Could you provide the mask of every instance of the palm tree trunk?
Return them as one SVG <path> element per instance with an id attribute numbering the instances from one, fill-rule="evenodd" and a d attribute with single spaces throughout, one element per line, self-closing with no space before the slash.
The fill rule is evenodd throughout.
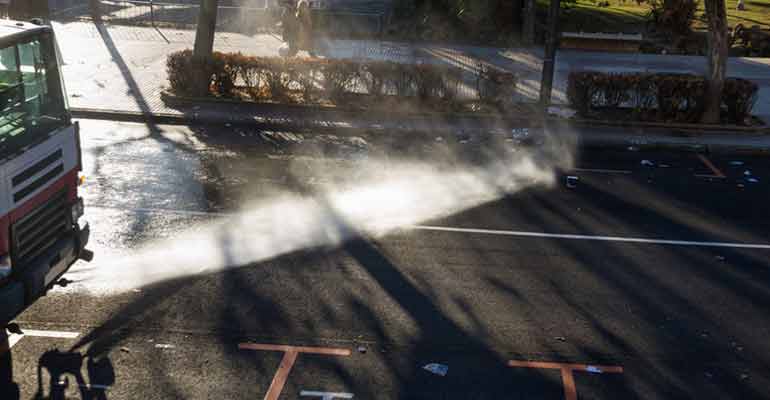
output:
<path id="1" fill-rule="evenodd" d="M 708 62 L 709 70 L 704 113 L 700 122 L 716 124 L 720 122 L 721 105 L 722 91 L 726 74 L 728 50 L 727 35 L 727 27 L 726 8 L 724 0 L 705 0 L 706 11 L 708 20 L 709 37 Z"/>

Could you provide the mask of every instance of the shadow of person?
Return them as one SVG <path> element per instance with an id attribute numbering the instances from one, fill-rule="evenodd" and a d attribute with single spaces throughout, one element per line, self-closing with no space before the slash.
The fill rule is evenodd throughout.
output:
<path id="1" fill-rule="evenodd" d="M 110 359 L 106 357 L 95 358 L 90 356 L 87 360 L 87 371 L 90 384 L 90 390 L 93 400 L 107 400 L 106 389 L 115 383 L 115 375 L 113 366 Z"/>
<path id="2" fill-rule="evenodd" d="M 69 378 L 73 376 L 82 400 L 107 400 L 106 389 L 115 383 L 114 369 L 110 360 L 106 357 L 96 359 L 85 356 L 77 352 L 65 352 L 55 349 L 45 352 L 40 358 L 38 364 L 38 389 L 34 399 L 39 400 L 57 400 L 66 398 L 65 394 L 70 384 Z M 45 396 L 43 384 L 43 370 L 47 370 L 49 377 L 49 397 Z M 88 381 L 83 374 L 83 363 L 86 359 L 86 371 L 88 375 Z"/>
<path id="3" fill-rule="evenodd" d="M 0 334 L 0 399 L 16 400 L 20 400 L 20 393 L 18 385 L 13 380 L 12 355 L 8 345 L 8 338 L 4 328 Z"/>

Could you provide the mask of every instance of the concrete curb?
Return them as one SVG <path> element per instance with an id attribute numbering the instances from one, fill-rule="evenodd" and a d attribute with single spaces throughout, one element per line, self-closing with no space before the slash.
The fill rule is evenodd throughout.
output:
<path id="1" fill-rule="evenodd" d="M 750 134 L 746 132 L 718 132 L 700 133 L 696 135 L 682 135 L 682 129 L 649 129 L 645 132 L 637 130 L 630 133 L 627 127 L 582 124 L 573 124 L 572 121 L 549 119 L 546 123 L 553 128 L 564 131 L 566 135 L 572 135 L 579 146 L 594 148 L 619 148 L 660 149 L 689 152 L 718 153 L 744 153 L 770 155 L 770 134 Z M 72 113 L 75 118 L 172 125 L 198 125 L 229 124 L 233 126 L 247 126 L 259 129 L 272 130 L 310 130 L 314 132 L 352 135 L 385 129 L 376 126 L 357 127 L 329 124 L 319 124 L 313 121 L 294 122 L 285 120 L 265 121 L 235 121 L 224 116 L 215 118 L 211 116 L 193 117 L 187 115 L 158 113 L 150 114 L 113 110 L 103 110 L 79 108 L 73 108 Z M 519 127 L 526 121 L 526 126 L 532 127 L 534 121 L 536 126 L 542 125 L 543 121 L 533 118 L 528 120 L 521 119 L 505 121 Z M 406 134 L 414 134 L 420 130 L 403 126 L 389 130 Z M 484 126 L 480 126 L 478 130 L 485 131 Z M 435 134 L 447 134 L 446 130 Z"/>
<path id="2" fill-rule="evenodd" d="M 594 148 L 621 148 L 625 149 L 634 148 L 642 150 L 668 150 L 682 152 L 740 154 L 770 155 L 770 136 L 762 135 L 748 135 L 744 133 L 735 134 L 721 133 L 703 134 L 697 137 L 686 137 L 668 134 L 660 131 L 650 131 L 646 133 L 611 132 L 605 126 L 604 129 L 593 129 L 587 132 L 574 132 L 578 146 Z"/>
<path id="3" fill-rule="evenodd" d="M 312 112 L 334 114 L 359 114 L 364 113 L 381 117 L 390 117 L 395 114 L 386 109 L 359 109 L 341 106 L 337 107 L 314 104 L 295 104 L 264 102 L 249 101 L 210 97 L 192 97 L 175 95 L 164 90 L 160 94 L 160 98 L 168 106 L 185 106 L 190 107 L 206 103 L 220 105 L 228 105 L 258 108 L 265 110 L 289 110 L 303 112 Z M 423 110 L 410 112 L 400 112 L 396 114 L 405 118 L 458 118 L 469 119 L 500 118 L 499 114 L 463 111 L 463 112 L 429 111 Z M 514 120 L 523 118 L 513 118 Z"/>
<path id="4" fill-rule="evenodd" d="M 230 99 L 206 98 L 200 98 L 180 96 L 165 91 L 161 93 L 161 99 L 167 104 L 179 106 L 192 106 L 207 103 L 220 105 L 224 104 L 264 110 L 278 110 L 302 112 L 312 112 L 331 115 L 346 115 L 355 116 L 364 113 L 370 117 L 386 119 L 395 115 L 381 110 L 359 110 L 350 108 L 313 105 L 250 102 Z M 704 132 L 729 132 L 733 134 L 770 134 L 770 126 L 713 125 L 694 123 L 674 123 L 635 121 L 598 120 L 582 118 L 569 118 L 569 123 L 574 126 L 601 126 L 643 129 L 656 128 L 676 130 L 696 136 Z M 418 111 L 397 114 L 404 119 L 429 118 L 451 120 L 475 120 L 480 121 L 489 120 L 502 121 L 519 125 L 531 121 L 531 118 L 514 117 L 502 118 L 499 114 L 483 113 L 472 113 L 468 112 L 456 113 L 436 111 Z M 553 116 L 547 116 L 548 121 L 560 123 L 566 120 Z"/>
<path id="5" fill-rule="evenodd" d="M 676 130 L 687 132 L 699 133 L 704 131 L 709 132 L 728 132 L 740 134 L 770 134 L 770 126 L 766 125 L 758 126 L 724 125 L 715 125 L 691 123 L 672 123 L 654 122 L 632 121 L 596 120 L 578 118 L 574 118 L 569 120 L 573 125 L 586 126 L 601 126 L 631 128 L 658 128 Z"/>
<path id="6" fill-rule="evenodd" d="M 168 114 L 160 113 L 147 114 L 140 112 L 112 110 L 106 110 L 86 108 L 82 108 L 72 107 L 71 112 L 73 117 L 81 119 L 92 119 L 118 121 L 122 122 L 153 123 L 171 125 L 179 125 L 195 123 L 205 123 L 202 121 L 195 121 L 183 115 Z"/>

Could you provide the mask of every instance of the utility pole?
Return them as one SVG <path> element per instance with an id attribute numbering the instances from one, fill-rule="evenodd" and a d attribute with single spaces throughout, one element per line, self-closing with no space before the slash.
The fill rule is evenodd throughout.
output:
<path id="1" fill-rule="evenodd" d="M 92 19 L 97 22 L 101 22 L 102 18 L 101 7 L 101 0 L 89 0 L 89 7 Z"/>
<path id="2" fill-rule="evenodd" d="M 551 0 L 548 17 L 548 30 L 546 40 L 545 53 L 541 83 L 539 103 L 541 107 L 545 110 L 551 102 L 551 95 L 554 77 L 556 56 L 556 52 L 558 45 L 559 36 L 558 29 L 559 12 L 560 8 L 560 0 Z"/>
<path id="3" fill-rule="evenodd" d="M 529 46 L 534 46 L 536 39 L 536 27 L 537 21 L 536 4 L 536 0 L 525 0 L 525 11 L 523 19 L 524 21 L 523 28 L 523 32 L 524 43 Z"/>
<path id="4" fill-rule="evenodd" d="M 511 14 L 512 25 L 514 29 L 521 29 L 523 17 L 522 15 L 523 7 L 523 0 L 511 0 L 512 16 Z"/>
<path id="5" fill-rule="evenodd" d="M 218 0 L 201 0 L 194 46 L 194 57 L 200 60 L 207 59 L 211 57 L 213 50 L 214 35 L 216 26 L 218 2 Z"/>

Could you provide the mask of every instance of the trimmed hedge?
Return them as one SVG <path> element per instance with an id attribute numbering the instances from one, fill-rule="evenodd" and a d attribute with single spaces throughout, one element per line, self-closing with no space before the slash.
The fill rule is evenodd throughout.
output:
<path id="1" fill-rule="evenodd" d="M 591 118 L 609 110 L 623 110 L 630 111 L 633 119 L 651 121 L 698 122 L 704 110 L 707 82 L 704 77 L 684 74 L 649 74 L 645 73 L 619 74 L 587 71 L 571 72 L 568 78 L 567 96 L 570 104 L 580 116 Z M 745 124 L 750 119 L 752 110 L 757 98 L 758 86 L 750 81 L 738 78 L 728 78 L 725 82 L 722 99 L 728 123 Z"/>
<path id="2" fill-rule="evenodd" d="M 251 57 L 236 53 L 223 53 L 215 52 L 212 59 L 202 65 L 195 63 L 191 50 L 185 50 L 168 55 L 167 68 L 171 90 L 177 94 L 187 96 L 212 95 L 222 97 L 244 98 L 257 101 L 317 103 L 323 100 L 337 104 L 349 103 L 350 95 L 365 95 L 373 99 L 385 97 L 410 97 L 422 103 L 436 103 L 454 105 L 461 103 L 461 89 L 464 85 L 463 70 L 455 67 L 429 64 L 402 64 L 393 62 L 263 57 Z M 514 74 L 486 67 L 479 69 L 475 75 L 478 94 L 469 100 L 497 106 L 505 106 L 513 100 L 517 80 Z M 211 77 L 208 93 L 194 93 L 196 76 L 204 75 Z M 195 72 L 196 68 L 203 69 L 203 73 Z"/>

